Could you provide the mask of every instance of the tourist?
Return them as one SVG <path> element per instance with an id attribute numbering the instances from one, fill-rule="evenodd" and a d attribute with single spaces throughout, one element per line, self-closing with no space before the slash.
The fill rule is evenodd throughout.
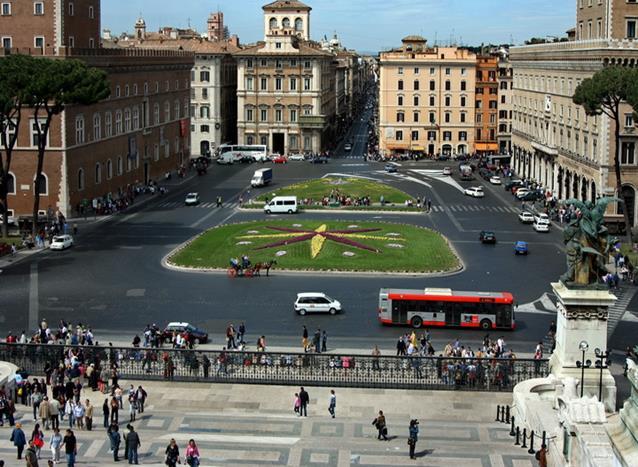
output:
<path id="1" fill-rule="evenodd" d="M 52 459 L 54 463 L 58 463 L 60 460 L 60 450 L 63 439 L 57 427 L 53 429 L 53 433 L 50 440 L 50 447 L 52 455 Z"/>
<path id="2" fill-rule="evenodd" d="M 190 438 L 186 451 L 185 456 L 186 463 L 191 467 L 198 467 L 200 464 L 200 454 L 197 446 L 194 440 Z"/>
<path id="3" fill-rule="evenodd" d="M 166 448 L 165 453 L 165 464 L 169 467 L 176 467 L 176 465 L 179 460 L 179 449 L 174 438 L 172 438 Z"/>
<path id="4" fill-rule="evenodd" d="M 307 391 L 305 391 L 304 387 L 301 387 L 300 390 L 299 394 L 300 402 L 300 416 L 306 416 L 307 418 L 307 406 L 310 400 L 309 395 Z"/>
<path id="5" fill-rule="evenodd" d="M 28 447 L 25 452 L 25 459 L 27 467 L 39 467 L 38 461 L 39 457 L 36 451 L 36 448 L 32 439 L 28 444 Z"/>
<path id="6" fill-rule="evenodd" d="M 116 462 L 120 460 L 118 456 L 119 452 L 119 447 L 121 443 L 121 436 L 119 432 L 119 427 L 116 423 L 112 423 L 109 427 L 107 431 L 108 436 L 112 453 L 113 453 L 113 460 Z"/>
<path id="7" fill-rule="evenodd" d="M 126 440 L 128 445 L 128 460 L 129 464 L 138 464 L 138 449 L 141 445 L 140 439 L 138 434 L 131 425 L 127 425 L 129 432 L 126 436 Z"/>
<path id="8" fill-rule="evenodd" d="M 38 423 L 36 423 L 32 432 L 30 443 L 30 447 L 33 447 L 38 459 L 40 458 L 40 453 L 41 449 L 44 445 L 44 435 Z"/>
<path id="9" fill-rule="evenodd" d="M 335 418 L 336 398 L 335 391 L 331 389 L 330 393 L 329 404 L 328 410 L 331 415 L 332 418 Z"/>
<path id="10" fill-rule="evenodd" d="M 418 439 L 419 427 L 418 429 L 419 422 L 415 419 L 410 421 L 408 442 L 409 448 L 409 454 L 411 459 L 416 459 L 415 453 L 415 449 Z"/>
<path id="11" fill-rule="evenodd" d="M 293 408 L 294 412 L 298 415 L 300 416 L 300 409 L 301 401 L 298 393 L 295 393 L 294 397 Z"/>
<path id="12" fill-rule="evenodd" d="M 10 441 L 16 446 L 17 452 L 17 459 L 21 459 L 24 448 L 26 444 L 26 438 L 24 433 L 22 429 L 22 424 L 19 422 L 17 422 L 11 434 Z"/>
<path id="13" fill-rule="evenodd" d="M 67 467 L 74 467 L 77 453 L 77 442 L 73 432 L 71 429 L 67 429 L 66 434 L 63 439 L 62 443 L 65 447 L 65 451 L 67 463 Z"/>
<path id="14" fill-rule="evenodd" d="M 387 441 L 388 439 L 387 435 L 387 431 L 386 420 L 382 410 L 380 410 L 377 417 L 373 420 L 372 424 L 375 426 L 378 431 L 378 441 L 382 438 Z"/>

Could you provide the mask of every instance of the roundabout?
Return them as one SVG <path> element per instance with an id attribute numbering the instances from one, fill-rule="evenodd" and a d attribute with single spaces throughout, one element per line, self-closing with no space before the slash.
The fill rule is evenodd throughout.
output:
<path id="1" fill-rule="evenodd" d="M 175 250 L 168 258 L 167 263 L 172 266 L 188 270 L 217 270 L 221 269 L 248 270 L 248 276 L 259 275 L 266 265 L 289 271 L 344 272 L 364 272 L 442 274 L 460 270 L 461 262 L 445 237 L 431 229 L 405 224 L 366 221 L 353 223 L 353 221 L 296 219 L 258 221 L 224 225 L 210 229 Z M 240 267 L 244 256 L 249 258 L 251 268 Z"/>

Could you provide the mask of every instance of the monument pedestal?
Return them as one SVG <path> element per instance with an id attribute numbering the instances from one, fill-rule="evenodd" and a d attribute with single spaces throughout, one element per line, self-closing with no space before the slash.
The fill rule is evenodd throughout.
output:
<path id="1" fill-rule="evenodd" d="M 597 396 L 602 385 L 602 396 L 606 411 L 614 413 L 616 405 L 616 391 L 615 382 L 609 370 L 603 368 L 601 381 L 601 370 L 595 367 L 596 360 L 595 349 L 605 352 L 607 348 L 607 330 L 608 308 L 616 301 L 616 297 L 607 290 L 603 290 L 568 288 L 561 282 L 551 284 L 558 299 L 557 308 L 557 318 L 556 347 L 550 359 L 550 372 L 559 378 L 571 377 L 579 381 L 578 395 L 580 392 L 580 385 L 584 386 L 584 396 Z M 580 347 L 580 342 L 586 342 L 588 347 L 584 356 L 584 362 L 591 361 L 591 366 L 584 369 L 584 381 L 581 381 L 582 369 L 577 366 L 577 361 L 583 361 L 583 353 Z"/>

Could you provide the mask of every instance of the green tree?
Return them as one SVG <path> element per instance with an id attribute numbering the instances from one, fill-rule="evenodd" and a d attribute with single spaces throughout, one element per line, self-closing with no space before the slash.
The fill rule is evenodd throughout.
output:
<path id="1" fill-rule="evenodd" d="M 38 59 L 38 70 L 32 77 L 27 89 L 30 99 L 29 105 L 33 108 L 34 119 L 34 125 L 37 135 L 37 166 L 34 184 L 35 191 L 33 210 L 33 235 L 37 233 L 37 222 L 40 198 L 40 186 L 50 127 L 54 117 L 60 114 L 70 105 L 91 105 L 110 96 L 110 88 L 105 71 L 94 68 L 90 68 L 83 62 L 76 60 Z"/>
<path id="2" fill-rule="evenodd" d="M 24 55 L 10 55 L 0 59 L 0 217 L 6 220 L 9 207 L 8 198 L 9 178 L 13 156 L 13 151 L 17 142 L 22 116 L 23 107 L 27 98 L 25 91 L 35 68 L 35 58 Z M 6 221 L 2 223 L 1 236 L 7 237 L 8 226 Z"/>
<path id="3" fill-rule="evenodd" d="M 614 126 L 614 145 L 615 149 L 614 164 L 617 197 L 624 203 L 622 196 L 622 184 L 620 160 L 620 128 L 621 122 L 620 107 L 623 102 L 636 102 L 632 96 L 638 96 L 635 89 L 638 85 L 638 73 L 632 69 L 623 67 L 611 66 L 598 71 L 590 78 L 585 79 L 577 86 L 573 98 L 574 103 L 583 107 L 588 116 L 597 116 L 603 114 L 607 115 L 612 121 Z M 631 240 L 631 227 L 628 210 L 624 204 L 623 211 L 627 237 Z"/>

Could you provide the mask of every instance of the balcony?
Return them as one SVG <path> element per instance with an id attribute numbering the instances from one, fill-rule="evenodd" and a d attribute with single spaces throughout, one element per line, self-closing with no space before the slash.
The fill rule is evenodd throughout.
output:
<path id="1" fill-rule="evenodd" d="M 298 117 L 298 121 L 300 128 L 307 129 L 317 129 L 322 130 L 326 125 L 326 117 L 319 115 L 320 116 L 314 115 L 302 115 Z"/>

